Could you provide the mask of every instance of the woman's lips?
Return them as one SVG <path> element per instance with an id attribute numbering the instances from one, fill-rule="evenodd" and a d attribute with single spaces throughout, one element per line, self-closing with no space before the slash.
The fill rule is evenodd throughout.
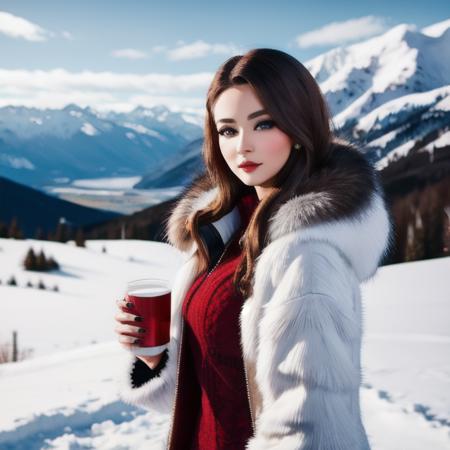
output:
<path id="1" fill-rule="evenodd" d="M 243 170 L 248 173 L 253 171 L 262 164 L 255 164 L 253 165 L 248 165 L 240 167 Z"/>

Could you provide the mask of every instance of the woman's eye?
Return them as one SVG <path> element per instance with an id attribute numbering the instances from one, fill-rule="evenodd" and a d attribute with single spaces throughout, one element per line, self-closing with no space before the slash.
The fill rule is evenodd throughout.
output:
<path id="1" fill-rule="evenodd" d="M 266 121 L 259 122 L 257 125 L 258 128 L 261 125 L 268 125 L 270 130 L 275 124 L 276 123 L 272 120 L 264 120 Z"/>
<path id="2" fill-rule="evenodd" d="M 263 129 L 268 129 L 272 128 L 275 124 L 276 123 L 272 120 L 266 120 L 258 123 L 255 128 L 259 128 L 257 127 L 263 126 Z M 223 136 L 230 137 L 230 135 L 224 134 L 228 131 L 234 132 L 235 131 L 233 128 L 228 127 L 221 129 L 218 133 Z"/>
<path id="3" fill-rule="evenodd" d="M 224 133 L 229 130 L 234 131 L 232 128 L 227 127 L 222 129 L 218 132 L 218 133 L 223 136 L 228 136 Z"/>

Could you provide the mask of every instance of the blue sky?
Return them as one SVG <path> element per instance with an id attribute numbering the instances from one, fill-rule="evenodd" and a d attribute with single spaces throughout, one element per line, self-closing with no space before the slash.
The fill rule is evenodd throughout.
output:
<path id="1" fill-rule="evenodd" d="M 277 0 L 273 2 L 255 1 L 240 2 L 234 1 L 206 2 L 111 0 L 44 1 L 24 0 L 0 1 L 0 51 L 3 56 L 0 66 L 0 93 L 3 98 L 1 105 L 18 103 L 53 106 L 58 107 L 72 99 L 70 95 L 64 100 L 64 92 L 55 88 L 61 78 L 66 85 L 83 85 L 81 78 L 105 76 L 102 96 L 93 97 L 92 86 L 83 92 L 73 93 L 73 101 L 86 106 L 92 97 L 92 104 L 109 103 L 111 107 L 124 109 L 130 101 L 125 94 L 124 84 L 137 85 L 144 76 L 149 84 L 158 76 L 159 92 L 144 92 L 134 98 L 133 102 L 168 103 L 173 83 L 177 85 L 178 97 L 186 97 L 185 106 L 200 107 L 208 80 L 221 63 L 232 55 L 257 47 L 271 47 L 286 51 L 303 62 L 337 46 L 352 44 L 378 34 L 403 22 L 415 25 L 419 28 L 450 18 L 448 1 L 393 1 L 379 0 L 370 2 L 292 1 Z M 31 99 L 24 89 L 31 81 L 24 81 L 27 77 L 34 80 L 36 93 L 42 87 L 41 99 Z M 55 96 L 50 95 L 44 84 L 54 85 Z M 120 82 L 109 80 L 111 91 L 107 90 L 108 76 Z M 164 76 L 168 80 L 164 91 Z M 123 90 L 120 95 L 110 94 Z"/>

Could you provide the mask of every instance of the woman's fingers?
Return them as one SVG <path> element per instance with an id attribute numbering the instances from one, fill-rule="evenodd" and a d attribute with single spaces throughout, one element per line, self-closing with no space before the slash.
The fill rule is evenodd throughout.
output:
<path id="1" fill-rule="evenodd" d="M 116 303 L 119 308 L 119 312 L 115 315 L 115 320 L 119 322 L 142 322 L 143 318 L 129 311 L 133 308 L 133 304 L 126 301 L 127 300 L 123 298 L 116 300 Z"/>
<path id="2" fill-rule="evenodd" d="M 121 311 L 117 313 L 114 317 L 116 321 L 123 323 L 124 322 L 133 322 L 137 324 L 138 326 L 138 324 L 143 322 L 143 318 L 134 314 L 126 312 L 125 312 L 121 310 Z"/>
<path id="3" fill-rule="evenodd" d="M 123 298 L 116 300 L 116 303 L 119 308 L 125 310 L 133 309 L 134 306 L 133 303 L 129 302 L 124 298 Z"/>
<path id="4" fill-rule="evenodd" d="M 123 298 L 116 300 L 119 311 L 114 318 L 118 324 L 117 325 L 114 331 L 118 334 L 118 341 L 123 347 L 129 350 L 134 346 L 139 345 L 141 342 L 142 336 L 148 331 L 142 326 L 143 318 L 140 316 L 128 311 L 133 310 L 134 305 Z"/>
<path id="5" fill-rule="evenodd" d="M 138 345 L 140 340 L 132 336 L 121 335 L 120 334 L 118 339 L 120 344 L 124 346 L 125 348 L 130 349 L 134 346 Z"/>
<path id="6" fill-rule="evenodd" d="M 139 326 L 135 326 L 127 324 L 123 324 L 119 323 L 120 324 L 116 326 L 115 331 L 116 333 L 121 334 L 129 334 L 133 335 L 142 336 L 145 334 L 146 330 L 145 328 Z"/>

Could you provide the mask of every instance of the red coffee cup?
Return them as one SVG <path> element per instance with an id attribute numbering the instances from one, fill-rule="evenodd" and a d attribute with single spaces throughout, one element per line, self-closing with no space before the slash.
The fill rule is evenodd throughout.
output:
<path id="1" fill-rule="evenodd" d="M 171 290 L 167 281 L 161 279 L 151 278 L 145 279 L 134 280 L 127 283 L 126 300 L 134 305 L 130 311 L 139 316 L 143 317 L 143 323 L 135 322 L 134 325 L 142 324 L 146 331 L 143 336 L 141 344 L 131 346 L 131 352 L 136 355 L 151 356 L 160 354 L 168 345 L 170 338 L 171 300 Z"/>

